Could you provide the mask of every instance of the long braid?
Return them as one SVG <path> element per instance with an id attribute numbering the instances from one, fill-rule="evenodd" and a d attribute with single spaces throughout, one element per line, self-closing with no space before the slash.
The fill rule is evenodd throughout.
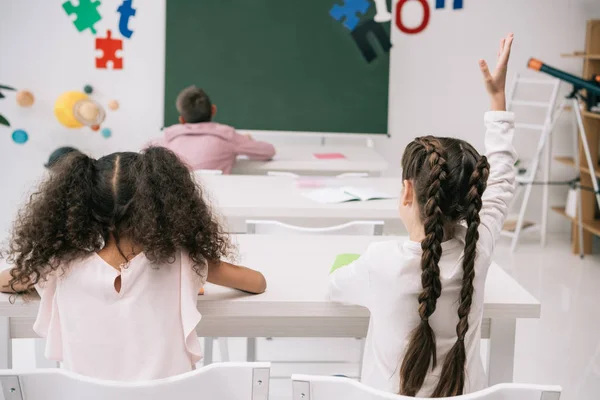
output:
<path id="1" fill-rule="evenodd" d="M 418 298 L 419 305 L 418 309 L 421 321 L 417 328 L 412 332 L 405 356 L 400 369 L 401 386 L 400 393 L 404 395 L 415 396 L 422 386 L 430 366 L 435 369 L 436 363 L 436 343 L 434 333 L 429 323 L 429 318 L 434 312 L 436 308 L 436 303 L 441 294 L 440 268 L 438 264 L 442 254 L 442 243 L 444 236 L 445 217 L 441 208 L 445 201 L 444 189 L 448 174 L 445 151 L 437 139 L 430 137 L 416 139 L 416 144 L 422 146 L 426 154 L 424 163 L 427 163 L 430 171 L 428 180 L 427 199 L 422 211 L 426 238 L 422 241 L 421 276 L 421 281 L 423 289 Z"/>
<path id="2" fill-rule="evenodd" d="M 489 173 L 489 165 L 485 156 L 481 155 L 469 180 L 469 190 L 465 202 L 465 218 L 467 225 L 467 231 L 465 239 L 462 286 L 460 293 L 460 301 L 458 309 L 459 322 L 456 327 L 457 341 L 446 356 L 438 384 L 431 397 L 444 397 L 457 396 L 463 394 L 465 379 L 466 352 L 464 342 L 469 326 L 468 321 L 474 289 L 476 249 L 479 234 L 478 230 L 480 222 L 479 213 L 482 207 L 482 196 L 485 190 Z"/>

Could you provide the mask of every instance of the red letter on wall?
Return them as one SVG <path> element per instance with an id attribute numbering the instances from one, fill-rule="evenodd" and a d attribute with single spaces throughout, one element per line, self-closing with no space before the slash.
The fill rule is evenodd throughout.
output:
<path id="1" fill-rule="evenodd" d="M 410 0 L 399 0 L 396 9 L 396 24 L 399 29 L 404 33 L 409 34 L 417 34 L 423 31 L 428 25 L 430 17 L 430 8 L 427 0 L 416 0 L 422 5 L 424 13 L 423 21 L 420 25 L 415 28 L 409 28 L 404 25 L 402 19 L 402 12 L 403 6 Z"/>

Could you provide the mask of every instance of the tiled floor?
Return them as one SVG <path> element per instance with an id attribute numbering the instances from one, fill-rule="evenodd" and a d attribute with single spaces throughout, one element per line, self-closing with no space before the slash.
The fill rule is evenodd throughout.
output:
<path id="1" fill-rule="evenodd" d="M 515 380 L 519 382 L 561 385 L 564 390 L 562 400 L 588 400 L 600 398 L 600 256 L 589 256 L 583 260 L 571 253 L 568 236 L 551 236 L 548 247 L 541 249 L 534 239 L 521 245 L 513 256 L 508 251 L 508 242 L 500 241 L 496 253 L 496 260 L 542 303 L 542 315 L 540 320 L 523 320 L 518 322 L 517 329 Z M 272 372 L 271 398 L 277 400 L 290 399 L 291 387 L 288 377 L 292 373 L 357 375 L 361 342 L 356 339 L 277 339 L 271 340 L 262 339 L 258 341 L 258 359 L 274 361 Z M 22 343 L 15 348 L 14 367 L 30 367 L 33 363 L 33 353 L 30 344 Z M 245 339 L 230 339 L 230 352 L 232 360 L 242 361 L 245 356 Z M 219 359 L 218 348 L 215 342 L 215 359 Z"/>

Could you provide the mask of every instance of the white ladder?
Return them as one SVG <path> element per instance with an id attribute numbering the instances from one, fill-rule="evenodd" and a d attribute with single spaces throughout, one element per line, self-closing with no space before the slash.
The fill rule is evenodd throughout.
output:
<path id="1" fill-rule="evenodd" d="M 514 124 L 517 130 L 528 130 L 541 131 L 536 152 L 525 174 L 517 176 L 517 189 L 511 207 L 515 204 L 522 193 L 523 195 L 514 229 L 505 229 L 507 224 L 503 227 L 502 235 L 512 238 L 510 250 L 514 252 L 521 234 L 533 231 L 540 230 L 540 239 L 542 247 L 546 245 L 549 189 L 547 185 L 543 185 L 541 222 L 524 227 L 525 221 L 525 216 L 533 185 L 537 175 L 541 157 L 544 156 L 544 172 L 543 181 L 548 183 L 550 175 L 551 155 L 551 132 L 553 125 L 557 99 L 560 87 L 560 79 L 536 79 L 522 78 L 517 74 L 510 90 L 507 103 L 507 110 L 512 112 L 513 106 L 544 108 L 546 109 L 544 124 L 518 123 Z M 514 98 L 517 88 L 521 84 L 542 85 L 551 86 L 552 91 L 548 102 L 519 100 Z"/>

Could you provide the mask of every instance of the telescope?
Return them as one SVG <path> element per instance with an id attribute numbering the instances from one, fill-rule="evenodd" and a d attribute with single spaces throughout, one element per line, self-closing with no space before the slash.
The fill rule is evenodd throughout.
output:
<path id="1" fill-rule="evenodd" d="M 600 75 L 596 75 L 590 80 L 586 80 L 576 76 L 557 69 L 547 65 L 536 59 L 531 58 L 528 63 L 528 67 L 531 69 L 542 72 L 564 81 L 573 85 L 573 90 L 569 97 L 570 98 L 575 98 L 579 96 L 581 99 L 585 101 L 587 110 L 590 111 L 600 102 Z M 585 96 L 579 92 L 584 89 L 588 91 Z"/>

